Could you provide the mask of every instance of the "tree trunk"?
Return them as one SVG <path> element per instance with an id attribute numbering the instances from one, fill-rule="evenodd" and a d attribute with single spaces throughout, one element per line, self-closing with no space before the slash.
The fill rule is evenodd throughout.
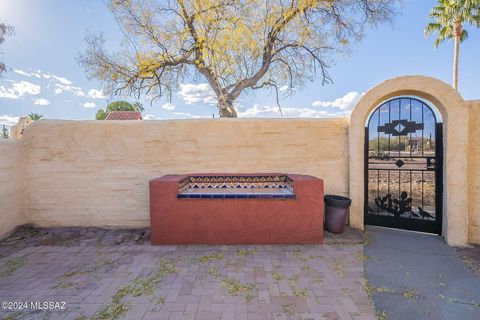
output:
<path id="1" fill-rule="evenodd" d="M 231 101 L 227 101 L 223 99 L 219 99 L 218 103 L 219 113 L 220 117 L 225 118 L 237 118 L 237 114 L 235 108 L 234 110 L 233 104 Z"/>
<path id="2" fill-rule="evenodd" d="M 461 26 L 457 26 L 455 27 L 454 44 L 454 50 L 453 71 L 453 88 L 458 91 L 458 75 L 459 55 L 460 39 L 462 31 Z"/>

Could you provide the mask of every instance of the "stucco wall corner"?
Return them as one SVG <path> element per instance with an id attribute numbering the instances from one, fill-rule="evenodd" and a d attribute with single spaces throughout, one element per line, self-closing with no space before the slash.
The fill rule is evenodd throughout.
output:
<path id="1" fill-rule="evenodd" d="M 480 145 L 478 142 L 480 135 L 480 100 L 470 101 L 469 108 L 469 126 L 468 161 L 469 183 L 468 191 L 469 213 L 468 220 L 469 218 L 469 225 L 468 242 L 472 244 L 480 244 L 480 178 Z"/>
<path id="2" fill-rule="evenodd" d="M 22 151 L 22 140 L 0 139 L 0 155 L 2 155 L 0 165 L 0 239 L 9 235 L 16 227 L 28 223 L 25 216 L 24 195 L 25 186 L 24 183 L 24 159 Z"/>

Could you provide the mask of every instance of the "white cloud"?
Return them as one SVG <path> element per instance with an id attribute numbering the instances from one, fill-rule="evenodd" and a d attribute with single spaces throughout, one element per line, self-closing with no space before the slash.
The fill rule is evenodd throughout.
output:
<path id="1" fill-rule="evenodd" d="M 54 78 L 54 79 L 62 84 L 67 85 L 71 85 L 72 83 L 73 82 L 63 77 L 58 76 L 53 74 L 44 72 L 40 70 L 38 70 L 35 72 L 29 72 L 22 70 L 18 69 L 14 69 L 14 72 L 21 75 L 28 77 L 32 77 L 32 76 L 40 79 L 41 78 L 49 79 Z"/>
<path id="2" fill-rule="evenodd" d="M 194 119 L 201 118 L 206 118 L 205 116 L 195 115 L 190 113 L 182 112 L 173 112 L 172 114 L 179 116 L 183 118 L 190 118 Z"/>
<path id="3" fill-rule="evenodd" d="M 32 95 L 36 95 L 40 94 L 40 86 L 27 81 L 9 81 L 12 82 L 12 87 L 7 89 L 3 86 L 0 86 L 0 98 L 5 98 L 16 99 L 23 96 L 27 94 Z"/>
<path id="4" fill-rule="evenodd" d="M 82 107 L 85 108 L 94 108 L 96 107 L 95 103 L 91 102 L 87 102 L 83 103 Z"/>
<path id="5" fill-rule="evenodd" d="M 51 90 L 55 95 L 66 94 L 71 94 L 78 97 L 83 97 L 91 99 L 105 99 L 107 98 L 103 91 L 98 89 L 91 89 L 87 91 L 80 87 L 74 85 L 73 82 L 63 77 L 50 73 L 39 70 L 35 71 L 26 71 L 18 69 L 14 69 L 14 72 L 25 77 L 34 77 L 49 80 L 45 88 Z M 26 94 L 36 95 L 40 93 L 40 86 L 24 81 L 9 81 L 15 84 L 10 88 L 4 86 L 0 86 L 0 97 L 13 99 L 17 99 Z"/>
<path id="6" fill-rule="evenodd" d="M 73 87 L 71 91 L 76 95 L 79 96 L 83 96 L 81 97 L 85 96 L 85 92 L 80 89 L 82 88 L 77 87 Z"/>
<path id="7" fill-rule="evenodd" d="M 51 74 L 48 75 L 52 77 L 61 83 L 62 84 L 67 85 L 71 85 L 72 83 L 71 81 L 65 78 Z"/>
<path id="8" fill-rule="evenodd" d="M 66 91 L 70 92 L 77 96 L 85 96 L 85 92 L 79 87 L 69 85 L 57 84 L 59 83 L 55 84 L 56 88 L 55 93 L 58 94 L 62 92 L 62 91 Z M 59 90 L 56 89 L 61 89 Z"/>
<path id="9" fill-rule="evenodd" d="M 243 111 L 238 112 L 238 117 L 256 118 L 254 117 L 263 118 L 277 118 L 281 117 L 281 115 L 278 106 L 274 106 L 254 104 L 254 106 L 250 108 L 247 108 Z M 317 118 L 332 117 L 336 114 L 332 114 L 325 110 L 317 110 L 310 108 L 288 107 L 282 107 L 283 117 L 288 118 Z"/>
<path id="10" fill-rule="evenodd" d="M 31 77 L 31 74 L 28 73 L 22 70 L 16 69 L 14 69 L 14 72 L 21 75 L 29 77 Z"/>
<path id="11" fill-rule="evenodd" d="M 32 77 L 33 76 L 37 78 L 41 78 L 42 77 L 41 73 L 42 73 L 39 69 L 37 74 L 37 72 L 29 72 L 31 73 L 18 69 L 14 69 L 13 71 L 18 74 L 28 77 Z"/>
<path id="12" fill-rule="evenodd" d="M 362 97 L 363 93 L 359 93 L 355 91 L 351 91 L 353 92 L 349 92 L 342 97 L 338 98 L 334 101 L 320 101 L 318 100 L 313 102 L 311 106 L 318 107 L 327 107 L 336 108 L 342 110 L 348 111 L 352 110 L 361 97 Z"/>
<path id="13" fill-rule="evenodd" d="M 213 105 L 217 104 L 217 100 L 213 91 L 210 87 L 208 83 L 202 83 L 198 84 L 180 84 L 180 90 L 179 94 L 187 104 L 190 104 L 200 102 Z"/>
<path id="14" fill-rule="evenodd" d="M 348 93 L 342 97 L 334 100 L 335 101 L 316 101 L 312 103 L 312 107 L 282 107 L 283 117 L 288 118 L 318 118 L 341 117 L 348 115 L 356 104 L 363 94 L 354 91 Z M 238 115 L 240 117 L 271 117 L 276 118 L 281 117 L 279 109 L 277 106 L 264 105 L 254 104 L 254 107 L 246 108 L 243 106 L 236 106 L 237 110 L 239 110 Z"/>
<path id="15" fill-rule="evenodd" d="M 173 110 L 177 107 L 174 104 L 170 103 L 166 103 L 161 106 L 164 109 L 169 110 Z"/>
<path id="16" fill-rule="evenodd" d="M 288 85 L 283 85 L 285 86 L 281 86 L 279 89 L 280 92 L 286 92 L 289 88 L 289 86 Z"/>
<path id="17" fill-rule="evenodd" d="M 147 114 L 141 117 L 143 117 L 143 120 L 159 120 L 163 118 L 159 117 L 158 117 L 154 115 L 150 114 Z"/>
<path id="18" fill-rule="evenodd" d="M 20 117 L 11 116 L 7 115 L 2 115 L 4 116 L 0 116 L 0 125 L 4 125 L 9 126 L 15 125 L 17 124 Z"/>
<path id="19" fill-rule="evenodd" d="M 102 90 L 92 89 L 90 89 L 87 94 L 87 95 L 89 98 L 98 99 L 104 99 L 107 97 L 104 94 Z"/>
<path id="20" fill-rule="evenodd" d="M 34 100 L 34 104 L 39 105 L 45 106 L 50 104 L 50 101 L 46 99 L 42 98 L 38 98 Z"/>
<path id="21" fill-rule="evenodd" d="M 39 85 L 34 84 L 30 82 L 25 81 L 21 81 L 19 82 L 13 83 L 13 90 L 19 93 L 20 96 L 23 96 L 25 94 L 36 95 L 40 94 L 41 89 Z"/>
<path id="22" fill-rule="evenodd" d="M 6 98 L 15 99 L 19 98 L 19 95 L 12 90 L 14 89 L 7 89 L 3 86 L 0 86 L 0 98 Z"/>

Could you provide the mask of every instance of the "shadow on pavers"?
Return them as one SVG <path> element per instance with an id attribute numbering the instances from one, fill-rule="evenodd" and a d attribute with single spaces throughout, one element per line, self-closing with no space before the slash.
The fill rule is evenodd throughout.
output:
<path id="1" fill-rule="evenodd" d="M 455 254 L 455 249 L 448 246 L 441 237 L 434 235 L 368 226 L 367 230 L 371 239 L 370 243 L 364 247 L 365 253 L 369 258 L 365 265 L 367 283 L 366 287 L 371 295 L 379 319 L 388 319 L 392 320 L 401 319 L 433 319 L 437 320 L 446 319 L 480 320 L 480 278 L 467 268 Z"/>

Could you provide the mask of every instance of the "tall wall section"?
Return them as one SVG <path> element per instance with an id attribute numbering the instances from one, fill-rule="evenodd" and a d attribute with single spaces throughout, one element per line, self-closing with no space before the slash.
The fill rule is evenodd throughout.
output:
<path id="1" fill-rule="evenodd" d="M 468 235 L 469 243 L 473 243 L 480 244 L 480 100 L 471 102 L 469 112 L 469 190 L 469 233 Z"/>
<path id="2" fill-rule="evenodd" d="M 346 194 L 348 189 L 348 119 L 290 120 L 207 119 L 202 120 L 150 121 L 66 121 L 46 120 L 38 121 L 27 128 L 22 139 L 28 154 L 26 161 L 26 184 L 28 188 L 25 202 L 28 221 L 40 226 L 144 227 L 149 225 L 148 180 L 166 174 L 214 172 L 249 173 L 278 172 L 310 174 L 324 179 L 326 192 Z"/>
<path id="3" fill-rule="evenodd" d="M 26 223 L 24 212 L 25 195 L 24 190 L 24 158 L 22 152 L 22 142 L 17 140 L 0 139 L 0 236 L 9 234 L 15 227 Z"/>
<path id="4" fill-rule="evenodd" d="M 325 192 L 346 195 L 352 198 L 351 225 L 363 229 L 364 126 L 369 113 L 380 102 L 395 96 L 410 95 L 422 97 L 438 107 L 444 122 L 445 163 L 444 180 L 444 234 L 449 244 L 460 245 L 480 242 L 480 101 L 465 101 L 448 85 L 436 79 L 420 76 L 409 76 L 389 80 L 372 89 L 360 100 L 350 118 L 332 119 L 218 119 L 152 121 L 82 121 L 40 120 L 28 126 L 20 140 L 0 140 L 0 238 L 21 224 L 30 223 L 40 226 L 146 227 L 150 225 L 148 190 L 148 180 L 166 174 L 197 173 L 262 173 L 275 172 L 307 174 L 325 179 Z"/>

